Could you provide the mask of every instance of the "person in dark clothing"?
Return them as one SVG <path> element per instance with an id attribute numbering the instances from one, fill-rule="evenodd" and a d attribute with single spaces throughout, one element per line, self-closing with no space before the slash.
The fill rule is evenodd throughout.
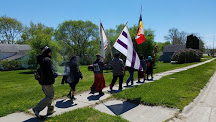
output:
<path id="1" fill-rule="evenodd" d="M 117 78 L 119 78 L 119 90 L 123 90 L 122 89 L 123 78 L 125 74 L 125 70 L 123 62 L 123 60 L 119 58 L 120 54 L 118 53 L 117 52 L 114 56 L 114 58 L 111 63 L 113 68 L 113 77 L 112 81 L 110 85 L 110 89 L 112 92 L 113 85 L 114 87 L 116 80 L 117 82 Z"/>
<path id="2" fill-rule="evenodd" d="M 131 80 L 131 85 L 133 85 L 134 76 L 133 78 L 134 74 L 134 68 L 130 67 L 127 67 L 127 68 L 129 72 L 130 76 L 127 80 L 126 82 L 126 86 L 128 86 L 128 84 Z"/>
<path id="3" fill-rule="evenodd" d="M 42 55 L 38 57 L 37 56 L 37 61 L 40 65 L 41 72 L 41 76 L 42 80 L 39 81 L 39 83 L 42 87 L 42 89 L 45 95 L 46 95 L 44 99 L 39 102 L 36 107 L 33 108 L 33 111 L 38 118 L 40 117 L 39 112 L 43 110 L 46 106 L 48 107 L 47 114 L 48 115 L 50 115 L 54 113 L 55 112 L 54 109 L 53 101 L 54 97 L 54 89 L 53 85 L 57 76 L 53 69 L 53 64 L 51 59 L 52 53 L 52 49 L 47 46 L 46 46 L 42 48 Z"/>
<path id="4" fill-rule="evenodd" d="M 140 56 L 140 64 L 142 65 L 143 71 L 139 70 L 138 71 L 138 82 L 140 82 L 140 78 L 143 78 L 143 82 L 145 82 L 145 74 L 147 66 L 146 67 L 146 62 L 143 56 Z"/>
<path id="5" fill-rule="evenodd" d="M 146 73 L 147 75 L 147 80 L 149 80 L 148 77 L 149 74 L 151 74 L 151 80 L 153 80 L 153 72 L 154 62 L 152 60 L 151 56 L 148 56 L 147 67 Z"/>
<path id="6" fill-rule="evenodd" d="M 99 95 L 103 96 L 104 94 L 102 91 L 105 86 L 105 80 L 103 74 L 104 64 L 101 60 L 101 58 L 100 54 L 97 54 L 96 57 L 97 57 L 96 61 L 93 62 L 94 72 L 94 82 L 92 86 L 91 87 L 91 93 L 94 94 L 96 90 L 96 92 L 99 92 Z"/>
<path id="7" fill-rule="evenodd" d="M 70 83 L 69 84 L 69 85 L 71 88 L 68 95 L 66 96 L 72 100 L 76 100 L 75 96 L 74 98 L 76 87 L 77 83 L 78 84 L 80 77 L 82 80 L 83 76 L 79 68 L 79 66 L 77 56 L 72 56 L 72 57 L 69 62 L 66 63 L 65 68 L 65 75 L 63 77 L 62 82 Z"/>

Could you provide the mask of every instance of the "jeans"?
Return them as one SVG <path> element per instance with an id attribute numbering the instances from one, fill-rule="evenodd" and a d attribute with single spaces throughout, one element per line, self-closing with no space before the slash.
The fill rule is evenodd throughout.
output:
<path id="1" fill-rule="evenodd" d="M 132 85 L 133 83 L 133 79 L 134 81 L 133 75 L 134 77 L 134 72 L 130 72 L 130 77 L 128 78 L 126 82 L 129 83 L 131 80 Z"/>

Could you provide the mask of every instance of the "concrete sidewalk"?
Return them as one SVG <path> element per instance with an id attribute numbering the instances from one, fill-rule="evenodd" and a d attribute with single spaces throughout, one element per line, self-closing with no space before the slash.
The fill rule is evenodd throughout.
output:
<path id="1" fill-rule="evenodd" d="M 182 113 L 178 114 L 178 118 L 174 118 L 174 119 L 170 121 L 185 122 L 216 122 L 216 71 L 213 76 L 211 78 L 207 84 L 204 89 L 203 88 L 197 98 L 183 109 Z"/>
<path id="2" fill-rule="evenodd" d="M 160 107 L 152 107 L 123 102 L 121 101 L 116 100 L 112 101 L 107 101 L 109 102 L 102 104 L 104 105 L 98 104 L 101 106 L 95 106 L 95 109 L 97 109 L 112 115 L 120 115 L 124 118 L 130 121 L 140 121 L 144 120 L 151 121 L 163 121 L 173 116 L 179 110 L 175 109 L 172 109 Z M 87 106 L 94 105 L 102 100 L 103 100 L 107 98 L 112 95 L 111 94 L 119 92 L 118 89 L 118 85 L 117 85 L 113 87 L 113 91 L 110 91 L 108 87 L 104 88 L 105 95 L 101 97 L 96 92 L 95 95 L 89 94 L 89 92 L 90 91 L 79 94 L 76 95 L 77 99 L 76 101 L 72 102 L 69 99 L 65 98 L 60 98 L 55 100 L 55 108 L 57 112 L 52 115 L 53 116 L 59 115 L 63 113 Z M 31 109 L 28 111 L 32 114 L 28 114 L 23 112 L 19 112 L 7 115 L 8 116 L 2 117 L 0 118 L 0 122 L 5 122 L 14 121 L 18 122 L 25 121 L 39 121 L 34 115 Z M 210 59 L 210 60 L 200 63 L 181 68 L 160 73 L 154 75 L 154 80 L 157 80 L 163 77 L 174 73 L 183 71 L 209 62 L 215 59 Z M 46 109 L 41 112 L 40 111 L 40 115 L 45 115 L 46 113 Z M 136 80 L 134 84 L 135 85 L 140 85 L 140 83 L 136 83 Z M 107 108 L 107 105 L 109 109 L 105 109 L 103 108 L 105 107 Z M 153 81 L 146 81 L 146 83 L 151 82 Z M 124 90 L 126 88 L 131 88 L 129 87 L 124 87 Z M 123 84 L 123 86 L 126 86 L 126 84 Z M 114 109 L 117 108 L 119 109 Z M 145 119 L 148 118 L 150 119 Z"/>

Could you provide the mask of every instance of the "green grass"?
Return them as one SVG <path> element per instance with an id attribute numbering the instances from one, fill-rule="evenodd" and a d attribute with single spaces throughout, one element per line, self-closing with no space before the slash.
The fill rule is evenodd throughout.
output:
<path id="1" fill-rule="evenodd" d="M 152 106 L 159 105 L 169 107 L 178 108 L 181 110 L 195 98 L 200 92 L 200 91 L 206 84 L 210 78 L 214 73 L 216 69 L 216 62 L 215 60 L 211 62 L 191 69 L 177 73 L 167 76 L 164 77 L 159 80 L 149 83 L 134 87 L 130 89 L 127 89 L 119 93 L 113 95 L 118 99 L 125 99 L 130 101 L 134 101 L 138 103 L 142 103 L 148 105 L 154 105 Z"/>
<path id="2" fill-rule="evenodd" d="M 46 121 L 55 121 L 70 122 L 81 121 L 98 122 L 128 122 L 128 121 L 124 119 L 119 116 L 115 116 L 109 115 L 105 113 L 103 113 L 90 107 L 84 107 L 86 108 L 81 108 L 65 113 L 61 115 L 56 116 L 49 119 Z"/>
<path id="3" fill-rule="evenodd" d="M 0 117 L 12 113 L 19 111 L 24 111 L 29 109 L 35 106 L 40 100 L 44 98 L 44 95 L 41 89 L 41 87 L 38 83 L 34 78 L 34 76 L 31 72 L 31 70 L 18 70 L 16 71 L 0 71 L 0 100 L 1 98 L 0 107 Z M 84 78 L 78 83 L 76 91 L 77 93 L 89 90 L 94 80 L 94 75 L 92 71 L 87 71 L 87 66 L 80 66 L 80 69 L 83 74 Z M 54 85 L 55 91 L 55 98 L 57 98 L 62 97 L 67 95 L 69 91 L 69 87 L 68 84 L 60 85 L 62 77 L 63 76 L 58 76 Z M 173 65 L 169 63 L 158 63 L 156 67 L 155 72 L 160 72 L 185 66 L 186 65 Z M 110 71 L 104 71 L 104 75 L 106 83 L 106 85 L 110 85 L 112 78 L 112 72 Z M 126 81 L 129 76 L 129 72 L 126 72 L 126 76 L 124 77 L 124 81 Z M 137 72 L 136 71 L 133 78 L 137 79 Z M 60 67 L 58 71 L 63 72 L 63 67 Z M 190 64 L 185 64 L 188 65 L 192 65 Z"/>

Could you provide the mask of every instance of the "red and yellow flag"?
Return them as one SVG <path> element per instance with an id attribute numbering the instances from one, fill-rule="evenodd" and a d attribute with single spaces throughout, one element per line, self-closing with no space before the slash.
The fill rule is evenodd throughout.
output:
<path id="1" fill-rule="evenodd" d="M 144 30 L 143 27 L 142 17 L 140 14 L 140 19 L 139 19 L 137 32 L 136 39 L 138 45 L 144 42 L 145 42 Z"/>

